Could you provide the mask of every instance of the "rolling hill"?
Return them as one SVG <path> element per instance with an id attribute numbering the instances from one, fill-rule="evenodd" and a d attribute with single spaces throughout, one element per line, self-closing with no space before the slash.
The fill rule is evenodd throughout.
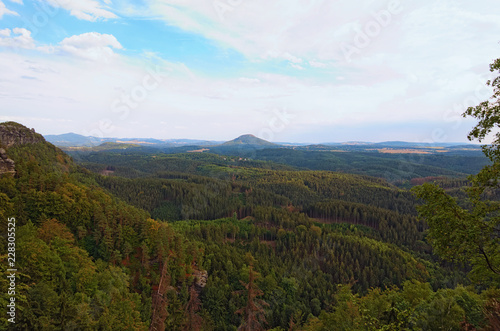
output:
<path id="1" fill-rule="evenodd" d="M 257 137 L 251 134 L 240 135 L 239 137 L 227 142 L 224 143 L 220 146 L 226 146 L 243 145 L 258 146 L 273 147 L 278 146 L 278 145 Z"/>

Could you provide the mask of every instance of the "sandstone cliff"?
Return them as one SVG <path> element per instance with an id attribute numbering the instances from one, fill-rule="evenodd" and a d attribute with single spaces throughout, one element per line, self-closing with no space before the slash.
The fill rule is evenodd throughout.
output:
<path id="1" fill-rule="evenodd" d="M 14 161 L 7 157 L 5 150 L 2 148 L 0 148 L 0 174 L 7 173 L 15 174 L 15 170 Z"/>
<path id="2" fill-rule="evenodd" d="M 13 122 L 5 122 L 0 124 L 0 146 L 7 149 L 12 146 L 17 145 L 31 144 L 45 141 L 44 137 L 33 130 L 35 129 L 30 129 L 20 124 Z"/>
<path id="3" fill-rule="evenodd" d="M 7 157 L 7 152 L 9 147 L 20 145 L 37 143 L 46 141 L 41 134 L 35 133 L 34 129 L 29 129 L 22 125 L 14 122 L 5 122 L 0 124 L 0 175 L 6 173 L 15 174 L 15 165 L 14 161 Z"/>

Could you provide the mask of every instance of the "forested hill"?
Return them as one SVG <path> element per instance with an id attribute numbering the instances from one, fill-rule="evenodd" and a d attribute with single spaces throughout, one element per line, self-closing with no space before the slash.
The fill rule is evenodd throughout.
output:
<path id="1" fill-rule="evenodd" d="M 16 232 L 17 304 L 16 329 L 25 330 L 58 329 L 145 330 L 151 323 L 153 314 L 159 320 L 163 313 L 164 302 L 159 296 L 174 287 L 185 294 L 194 283 L 194 274 L 202 272 L 197 268 L 199 248 L 196 243 L 187 241 L 167 224 L 152 220 L 147 212 L 126 204 L 102 190 L 85 169 L 76 166 L 66 154 L 43 140 L 22 140 L 10 145 L 10 135 L 2 135 L 1 145 L 5 148 L 7 154 L 15 163 L 15 175 L 5 174 L 0 178 L 0 216 L 2 220 L 2 252 L 0 264 L 2 275 L 7 271 L 7 218 L 16 218 Z M 12 133 L 12 137 L 31 131 L 20 126 Z M 3 313 L 0 318 L 2 330 L 7 327 L 7 315 Z M 8 299 L 7 292 L 2 290 L 1 304 L 5 307 Z M 0 132 L 12 127 L 11 123 L 1 123 Z M 4 276 L 1 281 L 2 289 L 7 288 L 7 280 Z M 162 280 L 168 287 L 158 286 Z"/>
<path id="2" fill-rule="evenodd" d="M 465 273 L 469 267 L 443 263 L 433 254 L 424 234 L 426 225 L 415 217 L 415 201 L 410 192 L 391 185 L 379 178 L 322 171 L 301 171 L 286 165 L 229 156 L 193 154 L 172 155 L 103 153 L 85 161 L 86 170 L 57 148 L 41 139 L 18 139 L 14 145 L 7 142 L 16 134 L 38 137 L 36 133 L 16 123 L 1 123 L 0 132 L 8 126 L 10 134 L 1 136 L 2 159 L 11 160 L 15 170 L 0 174 L 0 214 L 3 234 L 7 233 L 7 218 L 16 218 L 17 313 L 15 326 L 19 329 L 152 330 L 343 330 L 460 329 L 461 325 L 486 329 L 490 323 L 491 300 L 500 294 L 497 289 L 487 289 L 489 284 L 480 284 L 481 294 L 471 287 Z M 7 235 L 2 235 L 0 270 L 5 274 L 7 267 Z M 9 326 L 5 314 L 0 317 L 1 328 Z M 9 298 L 3 290 L 0 302 L 5 307 Z M 5 289 L 8 285 L 5 276 L 0 282 Z"/>
<path id="3" fill-rule="evenodd" d="M 227 142 L 223 143 L 221 146 L 243 145 L 252 146 L 256 147 L 259 146 L 278 146 L 275 144 L 267 141 L 250 134 L 246 134 Z"/>
<path id="4" fill-rule="evenodd" d="M 108 143 L 90 148 L 77 147 L 65 148 L 78 162 L 87 162 L 107 163 L 112 158 L 127 157 L 119 163 L 124 166 L 127 162 L 135 168 L 131 163 L 136 162 L 140 155 L 156 155 L 164 158 L 169 154 L 173 159 L 184 153 L 199 155 L 190 157 L 202 160 L 211 158 L 220 164 L 223 159 L 232 160 L 241 158 L 247 162 L 258 162 L 282 166 L 290 169 L 313 170 L 322 170 L 372 176 L 382 178 L 401 187 L 410 188 L 412 180 L 418 180 L 428 177 L 443 177 L 464 178 L 469 175 L 479 172 L 481 168 L 490 163 L 478 147 L 464 146 L 438 147 L 414 145 L 399 147 L 382 145 L 344 146 L 282 146 L 255 142 L 257 138 L 248 139 L 236 139 L 226 144 L 215 146 L 191 146 L 160 148 L 147 147 L 121 143 Z M 159 162 L 148 162 L 147 167 L 157 166 Z M 221 156 L 216 159 L 215 155 Z"/>

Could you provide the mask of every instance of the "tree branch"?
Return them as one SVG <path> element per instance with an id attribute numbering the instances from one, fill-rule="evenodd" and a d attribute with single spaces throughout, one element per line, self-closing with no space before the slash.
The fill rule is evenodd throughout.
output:
<path id="1" fill-rule="evenodd" d="M 483 255 L 484 256 L 490 270 L 492 271 L 496 274 L 500 275 L 500 272 L 494 269 L 489 260 L 487 255 L 486 254 L 484 250 L 480 245 L 479 248 L 480 251 Z"/>

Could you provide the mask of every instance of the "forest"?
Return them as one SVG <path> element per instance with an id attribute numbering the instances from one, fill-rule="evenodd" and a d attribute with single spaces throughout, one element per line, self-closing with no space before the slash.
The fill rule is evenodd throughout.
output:
<path id="1" fill-rule="evenodd" d="M 1 305 L 10 309 L 0 317 L 1 329 L 26 330 L 243 330 L 305 331 L 314 330 L 500 330 L 500 190 L 500 133 L 490 145 L 483 145 L 484 158 L 462 152 L 421 156 L 418 161 L 405 155 L 378 156 L 357 151 L 345 151 L 337 158 L 331 151 L 282 149 L 262 143 L 259 149 L 233 142 L 214 150 L 176 153 L 147 149 L 107 147 L 67 153 L 45 140 L 43 136 L 17 122 L 0 122 L 0 202 L 1 234 L 0 269 L 6 277 L 1 278 Z M 467 138 L 481 141 L 498 127 L 498 102 L 485 101 L 463 113 L 479 120 Z M 486 83 L 500 96 L 500 77 Z M 500 59 L 491 64 L 491 71 L 500 71 Z"/>
<path id="2" fill-rule="evenodd" d="M 371 176 L 382 178 L 399 187 L 410 188 L 412 179 L 430 177 L 464 178 L 468 175 L 475 174 L 491 162 L 482 152 L 478 145 L 458 145 L 449 147 L 445 144 L 434 146 L 397 142 L 382 144 L 356 145 L 319 145 L 297 146 L 244 144 L 232 145 L 210 145 L 171 147 L 162 147 L 163 145 L 146 146 L 111 143 L 107 142 L 93 147 L 62 148 L 79 163 L 84 163 L 88 168 L 93 163 L 116 163 L 138 169 L 137 177 L 142 172 L 149 173 L 162 170 L 170 160 L 169 169 L 183 165 L 197 166 L 201 162 L 213 162 L 223 165 L 239 165 L 259 167 L 272 167 L 276 169 L 303 170 L 322 170 Z M 155 160 L 147 159 L 146 155 L 156 155 Z M 203 150 L 203 153 L 192 153 L 193 150 Z M 179 162 L 179 157 L 184 160 Z"/>
<path id="3" fill-rule="evenodd" d="M 489 270 L 479 272 L 475 261 L 453 259 L 436 253 L 435 234 L 419 209 L 427 191 L 417 194 L 379 177 L 322 170 L 303 170 L 291 164 L 209 153 L 184 153 L 176 154 L 100 151 L 72 157 L 20 124 L 8 122 L 0 126 L 12 136 L 33 136 L 29 143 L 16 142 L 4 148 L 15 164 L 15 176 L 5 172 L 0 179 L 0 212 L 3 233 L 7 233 L 7 219 L 16 218 L 17 311 L 15 329 L 38 330 L 416 330 L 496 330 L 499 324 L 500 278 Z M 467 190 L 474 186 L 466 178 L 439 176 L 426 178 L 416 175 L 411 185 L 433 182 L 459 203 L 455 208 L 467 208 Z M 7 237 L 2 235 L 1 270 L 7 275 Z M 0 319 L 3 328 L 13 327 L 5 313 Z M 5 308 L 10 297 L 3 291 L 0 300 Z M 8 278 L 0 279 L 3 288 L 8 288 Z"/>

